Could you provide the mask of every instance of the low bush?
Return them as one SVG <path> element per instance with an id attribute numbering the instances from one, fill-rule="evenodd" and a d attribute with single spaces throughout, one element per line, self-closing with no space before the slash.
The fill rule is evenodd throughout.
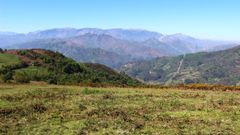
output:
<path id="1" fill-rule="evenodd" d="M 26 72 L 22 71 L 23 72 L 16 72 L 14 76 L 13 77 L 14 80 L 18 83 L 29 83 L 30 82 L 30 78 L 28 76 Z"/>

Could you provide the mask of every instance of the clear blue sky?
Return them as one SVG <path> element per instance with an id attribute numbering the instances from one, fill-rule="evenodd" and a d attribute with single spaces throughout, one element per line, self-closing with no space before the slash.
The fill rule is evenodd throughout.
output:
<path id="1" fill-rule="evenodd" d="M 52 28 L 70 27 L 79 28 L 87 27 L 104 28 L 138 28 L 156 31 L 166 34 L 178 33 L 182 33 L 201 38 L 231 40 L 240 40 L 240 0 L 0 0 L 0 31 L 27 32 Z"/>

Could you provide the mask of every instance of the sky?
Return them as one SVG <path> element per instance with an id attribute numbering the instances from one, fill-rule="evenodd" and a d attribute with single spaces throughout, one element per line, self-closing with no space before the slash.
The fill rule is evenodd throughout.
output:
<path id="1" fill-rule="evenodd" d="M 136 29 L 143 29 L 160 32 L 160 33 L 167 34 L 181 33 L 200 38 L 211 39 L 240 41 L 240 0 L 0 0 L 0 31 L 5 32 L 12 32 L 25 33 L 33 31 L 55 28 L 86 28 L 84 27 L 93 28 L 99 28 L 106 29 L 113 28 Z"/>

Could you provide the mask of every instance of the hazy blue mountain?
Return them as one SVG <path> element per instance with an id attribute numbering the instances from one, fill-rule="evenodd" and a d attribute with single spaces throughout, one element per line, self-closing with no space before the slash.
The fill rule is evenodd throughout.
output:
<path id="1" fill-rule="evenodd" d="M 39 31 L 31 32 L 25 35 L 28 37 L 32 37 L 36 39 L 42 39 L 57 38 L 64 38 L 78 36 L 78 30 L 73 28 L 63 28 L 61 29 L 52 29 L 41 31 Z"/>
<path id="2" fill-rule="evenodd" d="M 170 44 L 165 44 L 167 43 L 162 42 L 155 38 L 152 38 L 147 40 L 143 42 L 142 41 L 142 45 L 146 46 L 147 47 L 153 48 L 158 50 L 162 50 L 160 51 L 165 52 L 165 56 L 172 56 L 182 54 L 182 52 L 177 49 L 177 48 Z"/>
<path id="3" fill-rule="evenodd" d="M 122 40 L 136 41 L 141 42 L 149 39 L 156 38 L 156 39 L 162 37 L 163 35 L 159 33 L 155 32 L 148 31 L 144 30 L 132 29 L 127 30 L 121 29 L 109 29 L 111 30 L 106 30 L 106 32 L 104 34 L 110 35 L 114 37 L 115 38 L 124 39 Z"/>
<path id="4" fill-rule="evenodd" d="M 81 36 L 88 34 L 99 35 L 108 35 L 112 37 L 117 39 L 126 40 L 132 42 L 144 42 L 148 40 L 156 39 L 159 40 L 159 45 L 155 44 L 157 43 L 152 43 L 157 46 L 161 46 L 159 49 L 163 49 L 162 48 L 161 44 L 166 44 L 170 46 L 171 47 L 168 48 L 177 50 L 178 52 L 185 53 L 194 52 L 205 51 L 218 45 L 227 44 L 231 43 L 233 42 L 216 41 L 206 40 L 202 40 L 198 39 L 188 36 L 182 34 L 166 35 L 161 34 L 161 33 L 135 29 L 109 29 L 103 30 L 105 29 L 87 28 L 80 29 L 68 28 L 63 28 L 59 29 L 52 29 L 40 31 L 31 32 L 26 34 L 15 34 L 17 33 L 11 34 L 0 34 L 0 47 L 7 46 L 18 43 L 22 43 L 32 41 L 38 39 L 62 38 L 67 38 Z M 152 45 L 150 45 L 154 48 L 157 48 Z"/>
<path id="5" fill-rule="evenodd" d="M 205 40 L 197 39 L 193 37 L 189 36 L 179 33 L 177 34 L 163 36 L 159 39 L 160 41 L 170 45 L 172 46 L 179 51 L 183 53 L 181 54 L 187 53 L 191 53 L 203 51 L 214 50 L 214 48 L 215 48 L 220 45 L 225 44 L 225 45 L 232 44 L 232 42 L 223 41 Z"/>
<path id="6" fill-rule="evenodd" d="M 238 46 L 237 42 L 236 44 L 227 44 L 219 45 L 209 49 L 209 50 L 206 51 L 211 52 L 218 51 L 225 50 L 236 47 L 237 46 Z M 239 42 L 239 44 L 240 44 L 240 43 Z"/>
<path id="7" fill-rule="evenodd" d="M 138 41 L 140 42 L 146 40 L 150 38 L 158 38 L 163 35 L 156 32 L 152 32 L 144 30 L 136 30 L 128 29 L 130 30 L 118 29 L 111 29 L 107 30 L 92 28 L 75 29 L 73 28 L 62 28 L 58 29 L 52 29 L 40 31 L 30 32 L 31 33 L 21 34 L 8 32 L 4 32 L 0 33 L 0 47 L 4 47 L 9 46 L 13 44 L 22 43 L 31 41 L 39 39 L 43 39 L 60 38 L 67 38 L 81 36 L 86 34 L 103 35 L 108 35 L 118 39 L 126 40 L 131 41 Z"/>
<path id="8" fill-rule="evenodd" d="M 43 39 L 50 43 L 44 43 L 40 48 L 53 50 L 53 47 L 58 48 L 65 48 L 58 51 L 65 54 L 73 58 L 78 61 L 91 62 L 93 61 L 98 63 L 105 64 L 109 66 L 113 67 L 126 62 L 125 60 L 127 57 L 127 62 L 133 59 L 136 60 L 143 60 L 155 58 L 165 56 L 173 56 L 190 53 L 205 51 L 215 51 L 220 49 L 233 47 L 236 44 L 232 42 L 204 40 L 193 38 L 193 37 L 181 34 L 167 35 L 160 34 L 160 33 L 143 30 L 131 29 L 107 29 L 85 28 L 81 29 L 67 28 L 60 29 L 52 29 L 40 31 L 31 32 L 26 34 L 10 33 L 0 33 L 0 47 L 5 48 L 7 47 L 10 48 L 17 44 L 21 46 L 21 48 L 36 48 L 40 44 Z M 63 44 L 54 42 L 53 40 L 60 40 L 66 42 Z M 64 52 L 64 50 L 68 50 L 68 53 Z M 111 59 L 110 55 L 111 56 L 116 59 Z M 55 45 L 60 44 L 60 47 Z M 74 49 L 79 50 L 77 51 L 73 51 Z M 78 51 L 82 54 L 77 54 Z M 49 46 L 53 44 L 56 46 Z"/>
<path id="9" fill-rule="evenodd" d="M 0 47 L 5 47 L 18 43 L 22 43 L 26 41 L 30 41 L 30 39 L 29 39 L 23 34 L 15 34 L 13 35 L 9 34 L 11 35 L 5 34 L 0 34 Z"/>
<path id="10" fill-rule="evenodd" d="M 80 62 L 97 63 L 102 64 L 115 68 L 130 61 L 135 60 L 130 57 L 132 56 L 122 55 L 108 51 L 98 48 L 89 48 L 82 46 L 70 41 L 61 39 L 44 39 L 42 40 L 37 40 L 20 44 L 15 45 L 8 49 L 31 49 L 35 48 L 51 50 L 52 51 L 59 52 L 70 58 L 74 59 L 76 61 Z"/>
<path id="11" fill-rule="evenodd" d="M 16 35 L 18 33 L 10 32 L 0 32 L 0 36 L 4 36 L 3 35 L 7 36 Z"/>
<path id="12" fill-rule="evenodd" d="M 86 34 L 84 35 L 68 39 L 72 42 L 79 45 L 80 46 L 82 46 L 90 48 L 100 48 L 105 50 L 114 52 L 122 55 L 131 56 L 134 58 L 140 58 L 145 59 L 159 57 L 168 55 L 168 52 L 165 52 L 159 49 L 154 48 L 145 46 L 141 43 L 140 42 L 136 42 L 125 40 L 117 39 L 111 36 L 104 34 L 100 35 L 92 34 Z"/>
<path id="13" fill-rule="evenodd" d="M 115 38 L 132 41 L 144 41 L 150 38 L 158 38 L 162 36 L 162 34 L 156 32 L 152 32 L 144 30 L 126 29 L 110 29 L 106 30 L 94 28 L 88 28 L 78 29 L 70 28 L 66 28 L 64 29 L 53 29 L 42 31 L 33 32 L 28 34 L 29 36 L 33 36 L 37 38 L 64 38 L 78 36 L 88 34 L 103 35 L 101 34 L 109 35 Z"/>

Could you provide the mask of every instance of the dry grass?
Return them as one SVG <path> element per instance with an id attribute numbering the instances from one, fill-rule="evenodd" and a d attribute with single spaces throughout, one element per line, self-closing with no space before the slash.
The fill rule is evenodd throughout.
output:
<path id="1" fill-rule="evenodd" d="M 236 134 L 240 133 L 240 93 L 236 92 L 210 91 L 178 90 L 179 89 L 133 88 L 98 88 L 71 86 L 60 86 L 40 84 L 32 85 L 0 85 L 0 134 L 90 134 Z"/>

